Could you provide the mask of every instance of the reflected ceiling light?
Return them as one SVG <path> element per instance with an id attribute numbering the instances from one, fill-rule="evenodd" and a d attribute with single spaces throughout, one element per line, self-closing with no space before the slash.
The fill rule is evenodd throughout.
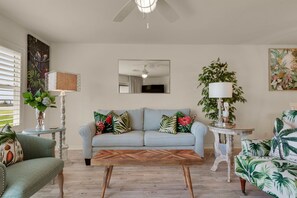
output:
<path id="1" fill-rule="evenodd" d="M 148 77 L 148 71 L 146 70 L 146 66 L 145 64 L 144 69 L 142 72 L 142 76 L 141 74 L 142 78 L 144 78 L 144 79 Z"/>
<path id="2" fill-rule="evenodd" d="M 149 13 L 153 12 L 156 7 L 157 1 L 158 0 L 135 0 L 135 1 L 140 12 L 148 14 Z"/>

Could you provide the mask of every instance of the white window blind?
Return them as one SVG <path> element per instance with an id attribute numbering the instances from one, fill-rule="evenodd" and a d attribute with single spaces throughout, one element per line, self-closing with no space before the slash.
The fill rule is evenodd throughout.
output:
<path id="1" fill-rule="evenodd" d="M 21 55 L 20 53 L 4 47 L 0 46 L 0 127 L 4 126 L 7 122 L 12 125 L 15 126 L 20 124 L 20 97 L 21 75 Z"/>

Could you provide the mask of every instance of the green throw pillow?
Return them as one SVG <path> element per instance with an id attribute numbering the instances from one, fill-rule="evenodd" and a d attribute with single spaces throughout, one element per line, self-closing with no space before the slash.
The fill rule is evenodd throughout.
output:
<path id="1" fill-rule="evenodd" d="M 176 115 L 169 117 L 165 115 L 163 115 L 162 118 L 160 125 L 160 127 L 159 132 L 163 132 L 167 133 L 176 134 L 177 132 L 177 124 L 176 119 L 177 121 L 177 117 Z"/>
<path id="2" fill-rule="evenodd" d="M 18 162 L 23 161 L 23 151 L 20 143 L 17 138 L 15 131 L 12 130 L 10 125 L 6 124 L 0 133 L 0 162 L 4 164 L 5 166 L 9 166 Z"/>
<path id="3" fill-rule="evenodd" d="M 183 113 L 179 111 L 179 112 L 176 113 L 177 119 L 177 132 L 189 133 L 191 132 L 191 128 L 196 116 L 192 117 L 188 116 Z"/>
<path id="4" fill-rule="evenodd" d="M 279 157 L 282 159 L 289 160 L 287 161 L 297 162 L 297 128 L 293 128 L 289 125 L 284 122 L 280 119 L 276 118 L 274 126 L 274 136 L 271 142 L 271 149 L 270 156 Z"/>
<path id="5" fill-rule="evenodd" d="M 131 131 L 130 125 L 130 121 L 129 116 L 127 111 L 126 111 L 120 115 L 118 115 L 114 113 L 113 114 L 113 129 L 114 129 L 113 133 L 116 134 L 120 134 L 125 133 Z"/>
<path id="6" fill-rule="evenodd" d="M 111 132 L 113 131 L 112 119 L 112 115 L 113 117 L 112 111 L 105 115 L 98 112 L 94 112 L 94 116 L 96 128 L 96 135 L 101 135 L 99 134 Z"/>

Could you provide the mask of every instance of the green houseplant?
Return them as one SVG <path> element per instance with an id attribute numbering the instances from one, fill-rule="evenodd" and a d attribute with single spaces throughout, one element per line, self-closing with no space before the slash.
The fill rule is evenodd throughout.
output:
<path id="1" fill-rule="evenodd" d="M 36 109 L 36 114 L 37 124 L 36 129 L 40 130 L 44 130 L 45 128 L 44 124 L 45 114 L 45 110 L 49 107 L 56 108 L 55 103 L 55 96 L 50 95 L 50 93 L 46 91 L 44 91 L 38 90 L 33 96 L 32 92 L 24 92 L 23 95 L 24 100 L 24 104 L 27 104 Z"/>
<path id="2" fill-rule="evenodd" d="M 244 93 L 241 87 L 237 85 L 236 73 L 232 71 L 228 71 L 228 66 L 227 62 L 222 63 L 219 58 L 216 60 L 211 62 L 211 64 L 202 68 L 202 73 L 198 77 L 199 84 L 198 87 L 202 86 L 202 99 L 198 102 L 198 106 L 203 106 L 202 111 L 206 113 L 205 116 L 212 120 L 217 120 L 218 116 L 217 99 L 213 98 L 209 98 L 209 83 L 218 82 L 232 82 L 233 94 L 232 92 L 233 98 L 224 98 L 223 101 L 229 103 L 229 120 L 232 124 L 236 119 L 234 113 L 236 109 L 234 105 L 237 102 L 241 102 L 243 103 L 247 101 L 243 96 Z"/>

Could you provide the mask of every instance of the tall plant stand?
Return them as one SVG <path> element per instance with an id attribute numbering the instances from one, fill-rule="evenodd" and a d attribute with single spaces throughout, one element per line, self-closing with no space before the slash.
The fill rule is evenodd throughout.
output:
<path id="1" fill-rule="evenodd" d="M 253 128 L 241 128 L 236 126 L 224 127 L 218 127 L 213 125 L 209 125 L 208 127 L 210 131 L 212 131 L 215 137 L 214 147 L 215 151 L 215 157 L 216 157 L 213 165 L 211 169 L 212 171 L 216 171 L 220 162 L 226 161 L 228 166 L 227 175 L 227 181 L 230 182 L 231 168 L 232 163 L 233 165 L 233 146 L 234 148 L 233 141 L 233 136 L 236 135 L 240 135 L 242 140 L 246 138 L 246 136 L 252 134 L 254 130 Z M 220 139 L 220 135 L 226 135 L 226 142 L 221 144 Z"/>

